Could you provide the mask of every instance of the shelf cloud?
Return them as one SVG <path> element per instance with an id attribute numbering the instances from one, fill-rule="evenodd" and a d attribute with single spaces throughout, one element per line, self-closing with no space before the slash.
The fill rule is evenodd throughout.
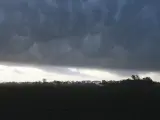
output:
<path id="1" fill-rule="evenodd" d="M 160 67 L 160 57 L 159 53 L 160 49 L 160 6 L 159 8 L 160 1 L 156 0 L 13 0 L 15 1 L 7 0 L 0 0 L 0 61 L 6 61 L 30 63 L 57 65 L 91 66 L 96 67 L 115 68 L 154 71 L 159 71 Z"/>

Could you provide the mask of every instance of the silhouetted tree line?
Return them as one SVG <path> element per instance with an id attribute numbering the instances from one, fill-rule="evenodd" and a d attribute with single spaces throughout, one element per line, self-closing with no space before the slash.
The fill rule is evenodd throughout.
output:
<path id="1" fill-rule="evenodd" d="M 52 85 L 50 86 L 54 85 L 52 86 L 57 85 L 63 85 L 61 86 L 66 85 L 91 85 L 104 86 L 108 84 L 112 84 L 112 83 L 116 84 L 121 83 L 119 84 L 128 83 L 126 82 L 131 83 L 137 83 L 135 82 L 143 83 L 148 83 L 152 84 L 153 83 L 157 83 L 154 81 L 149 77 L 140 78 L 138 75 L 132 75 L 131 78 L 126 79 L 118 81 L 111 80 L 107 80 L 97 81 L 99 80 L 95 81 L 97 80 L 93 81 L 88 80 L 78 81 L 59 81 L 55 80 L 51 82 L 47 82 L 47 79 L 43 78 L 42 81 L 30 82 L 19 82 L 21 83 L 15 82 L 4 82 L 0 84 L 1 85 Z"/>

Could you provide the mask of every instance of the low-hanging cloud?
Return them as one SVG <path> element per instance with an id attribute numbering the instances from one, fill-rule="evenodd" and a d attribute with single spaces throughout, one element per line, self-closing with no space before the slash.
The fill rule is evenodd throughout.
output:
<path id="1" fill-rule="evenodd" d="M 98 67 L 102 67 L 122 68 L 131 69 L 160 70 L 160 65 L 159 61 L 160 59 L 159 53 L 160 47 L 160 10 L 159 6 L 160 2 L 157 0 L 14 0 L 14 2 L 10 0 L 0 0 L 0 60 L 3 61 L 5 60 L 19 62 L 26 62 L 48 64 L 92 66 Z"/>

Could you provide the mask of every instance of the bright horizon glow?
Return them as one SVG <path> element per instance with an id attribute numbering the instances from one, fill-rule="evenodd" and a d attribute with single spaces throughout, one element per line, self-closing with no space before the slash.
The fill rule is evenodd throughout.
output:
<path id="1" fill-rule="evenodd" d="M 105 80 L 115 80 L 115 81 L 128 78 L 131 75 L 125 76 L 127 75 L 119 75 L 109 70 L 96 69 L 86 68 L 67 67 L 55 67 L 55 66 L 48 68 L 51 70 L 47 71 L 47 68 L 46 68 L 42 66 L 31 66 L 15 64 L 14 65 L 10 64 L 0 64 L 0 82 L 30 82 L 41 81 L 45 78 L 49 82 L 56 80 L 61 81 L 76 81 L 89 80 L 93 81 L 98 80 L 98 81 Z M 140 77 L 150 77 L 154 80 L 158 80 L 160 77 L 159 78 L 159 73 L 153 72 L 149 72 L 147 73 L 139 74 Z"/>

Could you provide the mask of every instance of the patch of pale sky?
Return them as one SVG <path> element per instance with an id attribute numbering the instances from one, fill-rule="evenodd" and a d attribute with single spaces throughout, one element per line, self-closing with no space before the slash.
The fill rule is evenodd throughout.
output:
<path id="1" fill-rule="evenodd" d="M 116 74 L 109 70 L 103 70 L 94 68 L 81 68 L 71 67 L 65 68 L 67 67 L 61 67 L 61 69 L 69 70 L 72 74 L 62 73 L 60 71 L 58 72 L 53 72 L 55 71 L 53 70 L 58 68 L 54 66 L 50 68 L 50 71 L 46 71 L 43 67 L 44 66 L 39 67 L 26 65 L 25 66 L 20 65 L 2 64 L 0 66 L 0 82 L 12 82 L 10 81 L 18 82 L 22 82 L 26 81 L 31 82 L 38 81 L 42 81 L 43 78 L 47 79 L 48 82 L 56 80 L 63 81 L 72 81 L 93 80 L 104 80 L 102 79 L 109 80 L 119 80 L 124 79 L 126 78 L 126 74 L 125 76 Z M 158 80 L 160 78 L 159 76 L 160 74 L 157 72 L 150 72 L 146 73 L 139 73 L 140 77 L 150 77 L 154 80 Z M 78 74 L 73 74 L 76 73 Z M 130 77 L 129 75 L 128 77 Z"/>
<path id="2" fill-rule="evenodd" d="M 112 73 L 108 71 L 96 69 L 80 69 L 80 73 L 81 73 L 95 77 L 99 78 L 101 81 L 102 79 L 109 80 L 117 80 L 125 78 L 118 75 Z"/>

